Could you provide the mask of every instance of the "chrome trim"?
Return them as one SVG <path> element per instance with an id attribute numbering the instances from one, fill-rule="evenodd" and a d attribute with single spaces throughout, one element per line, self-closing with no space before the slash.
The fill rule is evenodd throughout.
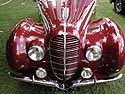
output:
<path id="1" fill-rule="evenodd" d="M 45 55 L 44 49 L 41 46 L 34 45 L 34 46 L 29 47 L 28 52 L 27 52 L 30 59 L 34 61 L 41 61 L 44 58 L 44 55 Z M 32 56 L 34 54 L 34 51 L 36 56 Z M 39 56 L 37 57 L 37 56 Z M 38 57 L 40 57 L 38 58 Z M 37 53 L 36 53 L 37 52 Z"/>
<path id="2" fill-rule="evenodd" d="M 38 78 L 44 78 L 47 76 L 47 71 L 46 70 L 42 68 L 38 68 L 36 71 L 36 75 Z M 42 75 L 43 73 L 44 75 L 43 74 L 42 77 L 41 77 L 41 73 L 42 71 Z"/>
<path id="3" fill-rule="evenodd" d="M 84 68 L 83 69 L 81 73 L 81 77 L 84 79 L 88 79 L 92 77 L 93 73 L 91 69 L 91 68 L 86 67 Z"/>
<path id="4" fill-rule="evenodd" d="M 67 69 L 66 71 L 70 71 L 76 69 L 78 67 L 74 67 L 74 68 Z M 53 69 L 61 71 L 65 71 L 64 70 L 56 68 L 53 68 Z"/>
<path id="5" fill-rule="evenodd" d="M 62 76 L 65 76 L 62 74 L 54 72 L 54 74 Z M 66 76 L 70 76 L 76 74 L 74 73 L 69 73 L 71 74 L 66 74 Z"/>
<path id="6" fill-rule="evenodd" d="M 78 64 L 76 60 L 72 62 L 74 62 L 75 63 L 69 62 L 69 65 L 68 63 L 67 65 L 67 60 L 69 61 L 70 59 L 75 58 L 79 59 L 79 48 L 80 50 L 79 45 L 79 43 L 76 43 L 76 42 L 80 42 L 79 41 L 78 38 L 74 36 L 70 35 L 66 35 L 68 34 L 64 32 L 63 35 L 59 35 L 52 38 L 51 39 L 50 43 L 49 41 L 49 46 L 50 58 L 51 66 L 54 74 L 54 70 L 58 70 L 62 72 L 62 75 L 66 78 L 62 78 L 58 77 L 55 73 L 55 76 L 59 79 L 64 81 L 64 82 L 69 79 L 66 73 L 68 71 L 73 69 L 68 69 L 67 66 L 70 65 L 69 66 L 73 64 Z M 53 64 L 61 65 L 63 65 L 62 68 L 63 69 L 58 69 L 57 67 L 53 67 Z M 62 55 L 62 56 L 50 53 L 52 52 L 50 51 L 55 51 L 56 53 L 56 51 L 63 54 Z M 53 47 L 54 42 L 55 44 L 56 42 L 58 46 L 59 45 L 58 47 L 62 46 L 60 47 L 62 48 L 57 48 L 57 49 Z M 61 61 L 57 61 L 51 59 L 55 57 L 56 59 L 60 59 Z M 75 69 L 74 73 L 77 73 L 75 72 L 77 69 L 76 65 L 74 69 L 73 67 L 74 71 Z M 75 44 L 72 44 L 70 45 L 70 43 L 74 43 L 74 42 L 70 42 L 73 41 L 75 41 L 75 42 L 75 43 Z M 71 53 L 70 52 L 72 53 L 72 52 L 75 54 L 71 55 L 67 55 Z M 71 48 L 70 46 L 74 46 L 73 47 L 73 49 L 69 49 Z M 76 54 L 75 51 L 78 51 Z M 61 41 L 59 40 L 60 38 L 61 40 Z M 69 47 L 68 48 L 68 49 L 65 48 Z M 68 39 L 69 41 L 67 41 Z M 52 42 L 52 46 L 51 44 Z M 59 63 L 61 62 L 61 64 Z M 75 40 L 78 40 L 76 41 Z"/>
<path id="7" fill-rule="evenodd" d="M 57 58 L 62 58 L 63 59 L 65 57 L 60 57 L 52 55 L 50 56 Z"/>
<path id="8" fill-rule="evenodd" d="M 80 40 L 76 40 L 74 41 L 65 43 L 67 44 L 78 43 L 79 41 Z M 55 43 L 64 44 L 61 42 L 59 42 L 51 40 L 50 41 Z"/>
<path id="9" fill-rule="evenodd" d="M 63 42 L 59 42 L 51 40 L 50 41 L 50 42 L 59 43 L 59 44 L 63 44 Z"/>
<path id="10" fill-rule="evenodd" d="M 58 81 L 54 80 L 49 81 L 42 79 L 44 80 L 39 80 L 35 79 L 34 75 L 32 78 L 32 79 L 28 77 L 20 77 L 15 75 L 11 73 L 8 73 L 15 79 L 20 80 L 26 82 L 33 83 L 37 84 L 42 85 L 53 87 L 55 87 L 61 89 L 63 88 L 60 87 L 60 83 Z M 72 88 L 81 86 L 93 84 L 97 83 L 101 83 L 114 81 L 119 79 L 122 78 L 123 74 L 122 73 L 112 78 L 107 79 L 103 79 L 97 80 L 98 79 L 84 80 L 83 81 L 79 80 L 73 81 L 73 85 L 70 87 L 68 88 Z M 65 88 L 62 89 L 65 90 Z"/>
<path id="11" fill-rule="evenodd" d="M 67 44 L 77 43 L 80 44 L 78 43 L 79 41 L 80 40 L 75 40 L 77 41 L 74 41 L 66 43 Z"/>
<path id="12" fill-rule="evenodd" d="M 37 0 L 37 4 L 40 11 L 41 16 L 42 15 L 44 27 L 45 31 L 49 31 L 50 33 L 50 28 L 49 23 L 47 19 L 44 14 L 43 10 L 41 8 L 40 3 L 41 5 L 40 1 Z M 47 32 L 46 33 L 47 35 Z"/>
<path id="13" fill-rule="evenodd" d="M 80 55 L 69 57 L 65 57 L 67 56 L 63 57 L 60 57 L 52 55 L 51 54 L 52 57 L 65 59 L 65 60 L 68 59 L 74 58 L 79 56 Z M 66 64 L 65 62 L 64 66 Z"/>
<path id="14" fill-rule="evenodd" d="M 86 11 L 84 15 L 83 15 L 81 19 L 78 23 L 81 24 L 85 18 L 85 17 L 87 14 L 88 12 L 89 14 L 87 18 L 83 27 L 83 30 L 85 30 L 88 24 L 88 22 L 89 22 L 94 10 L 96 6 L 97 0 L 93 0 L 89 6 L 88 5 L 88 9 L 91 7 L 92 7 L 91 10 L 88 10 L 86 8 Z M 80 27 L 78 26 L 77 26 L 78 28 Z M 94 5 L 93 6 L 93 4 L 94 4 Z"/>
<path id="15" fill-rule="evenodd" d="M 51 49 L 57 51 L 63 52 L 65 51 L 61 50 L 50 48 L 51 51 Z"/>
<path id="16" fill-rule="evenodd" d="M 74 51 L 79 50 L 79 47 L 75 48 L 77 49 L 69 50 L 65 51 L 67 52 L 71 52 Z M 65 52 L 63 50 L 59 50 L 51 48 L 50 49 L 62 52 Z"/>
<path id="17" fill-rule="evenodd" d="M 116 5 L 116 10 L 117 12 L 121 12 L 122 10 L 122 5 L 123 7 L 122 2 L 121 0 L 116 0 L 116 1 L 115 5 L 116 3 L 115 7 Z"/>
<path id="18" fill-rule="evenodd" d="M 102 57 L 102 51 L 101 47 L 96 45 L 93 45 L 89 47 L 86 49 L 86 51 L 85 55 L 88 61 L 94 61 L 92 62 L 97 61 Z"/>
<path id="19" fill-rule="evenodd" d="M 79 57 L 79 55 L 75 56 L 65 58 L 68 59 Z"/>
<path id="20" fill-rule="evenodd" d="M 72 87 L 75 87 L 87 85 L 99 83 L 109 82 L 117 80 L 123 77 L 123 74 L 122 73 L 118 75 L 111 79 L 101 79 L 99 80 L 95 79 L 89 80 L 85 80 L 78 82 L 74 83 Z"/>
<path id="21" fill-rule="evenodd" d="M 65 51 L 67 52 L 71 52 L 74 51 L 79 50 L 79 47 L 75 48 L 77 49 L 69 50 Z"/>
<path id="22" fill-rule="evenodd" d="M 68 8 L 68 0 L 65 0 L 65 4 L 64 11 L 64 33 L 66 33 L 67 22 L 68 14 L 67 16 Z"/>
<path id="23" fill-rule="evenodd" d="M 66 80 L 66 34 L 64 34 L 64 56 L 63 60 L 64 64 L 64 83 Z M 66 26 L 64 26 L 64 33 L 66 33 Z M 65 25 L 67 24 L 65 23 L 64 21 Z"/>
<path id="24" fill-rule="evenodd" d="M 77 62 L 72 62 L 74 63 L 69 63 L 65 65 L 67 65 L 71 65 L 79 63 Z M 62 64 L 52 61 L 53 64 L 62 65 L 63 65 L 65 64 Z"/>
<path id="25" fill-rule="evenodd" d="M 68 5 L 67 7 L 68 3 L 68 0 L 65 0 L 64 14 L 64 35 L 63 33 L 64 37 L 64 60 L 63 58 L 64 64 L 64 83 L 66 80 L 66 41 L 67 31 L 66 33 L 67 29 L 66 31 L 67 24 L 67 20 L 68 16 L 67 14 L 68 10 Z"/>

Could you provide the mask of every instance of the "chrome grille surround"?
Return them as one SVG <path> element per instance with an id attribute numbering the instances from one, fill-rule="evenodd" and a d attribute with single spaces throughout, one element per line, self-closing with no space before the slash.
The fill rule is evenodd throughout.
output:
<path id="1" fill-rule="evenodd" d="M 55 37 L 53 37 L 50 41 L 49 45 L 50 51 L 50 60 L 53 72 L 56 77 L 60 80 L 61 80 L 65 81 L 70 79 L 76 72 L 78 67 L 79 57 L 79 50 L 80 46 L 79 48 L 80 44 L 78 38 L 74 36 L 68 35 L 59 35 Z"/>

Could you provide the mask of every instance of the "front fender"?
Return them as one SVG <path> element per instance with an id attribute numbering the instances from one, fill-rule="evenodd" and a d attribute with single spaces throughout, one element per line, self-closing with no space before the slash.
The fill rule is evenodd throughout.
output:
<path id="1" fill-rule="evenodd" d="M 86 44 L 85 49 L 86 49 L 91 46 L 94 45 L 95 45 L 99 46 L 102 50 L 102 55 L 101 59 L 95 62 L 89 62 L 89 66 L 93 69 L 93 71 L 101 74 L 105 74 L 105 75 L 114 73 L 119 72 L 122 68 L 124 64 L 125 52 L 125 39 L 121 30 L 117 24 L 113 21 L 111 19 L 105 18 L 103 19 L 101 19 L 95 22 L 93 22 L 89 24 L 86 36 Z"/>
<path id="2" fill-rule="evenodd" d="M 40 62 L 36 64 L 34 64 L 34 62 L 30 59 L 29 58 L 27 54 L 27 50 L 28 50 L 30 46 L 37 45 L 43 47 L 45 50 L 46 48 L 45 49 L 46 37 L 46 33 L 43 28 L 40 24 L 36 24 L 32 19 L 25 19 L 23 20 L 17 24 L 15 28 L 13 29 L 11 34 L 7 42 L 6 49 L 6 54 L 8 62 L 11 68 L 15 71 L 22 72 L 28 70 L 26 71 L 31 70 L 31 66 L 32 67 L 36 68 L 40 63 Z"/>

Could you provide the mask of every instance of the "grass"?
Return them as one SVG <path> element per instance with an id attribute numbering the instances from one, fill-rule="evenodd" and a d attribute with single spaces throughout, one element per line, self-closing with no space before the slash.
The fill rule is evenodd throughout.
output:
<path id="1" fill-rule="evenodd" d="M 5 53 L 5 49 L 7 38 L 8 38 L 12 28 L 16 25 L 15 24 L 24 18 L 28 18 L 28 17 L 32 18 L 37 21 L 39 20 L 38 17 L 38 11 L 36 7 L 36 4 L 31 1 L 33 0 L 26 0 L 26 4 L 22 5 L 23 0 L 14 0 L 8 4 L 4 6 L 0 6 L 0 31 L 4 31 L 1 33 L 0 34 L 0 94 L 46 94 L 50 92 L 50 88 L 43 86 L 38 85 L 34 85 L 16 80 L 12 79 L 8 74 L 9 71 L 11 70 L 8 65 L 6 59 Z M 80 93 L 83 94 L 125 94 L 125 76 L 123 78 L 117 81 L 105 83 L 95 85 L 83 86 L 81 89 Z M 113 5 L 109 4 L 109 0 L 98 0 L 97 7 L 96 19 L 102 18 L 104 17 L 108 17 L 116 21 L 124 32 L 125 35 L 125 15 L 120 15 L 114 12 L 113 7 Z M 0 4 L 3 3 L 9 0 L 0 0 Z M 122 70 L 122 73 L 125 75 L 125 66 Z M 62 93 L 63 94 L 66 92 L 57 92 L 58 94 Z M 73 94 L 70 92 L 66 94 Z"/>

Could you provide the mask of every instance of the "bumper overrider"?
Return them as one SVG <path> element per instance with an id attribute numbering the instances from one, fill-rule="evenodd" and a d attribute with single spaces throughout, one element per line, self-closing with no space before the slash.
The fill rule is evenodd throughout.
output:
<path id="1" fill-rule="evenodd" d="M 27 76 L 23 77 L 25 76 L 20 77 L 22 76 L 15 75 L 14 73 L 9 72 L 10 75 L 15 79 L 20 80 L 26 82 L 37 84 L 51 87 L 55 87 L 62 90 L 66 90 L 67 88 L 67 86 L 66 85 L 61 83 L 56 80 L 52 80 L 48 81 L 43 79 L 36 79 L 34 75 L 31 77 L 33 78 L 31 78 Z M 96 76 L 94 79 L 84 80 L 78 80 L 72 81 L 72 86 L 68 87 L 69 88 L 73 88 L 82 86 L 87 85 L 101 83 L 114 81 L 119 79 L 122 78 L 123 74 L 122 73 L 120 74 L 116 75 L 118 76 L 111 77 L 107 79 L 98 79 L 100 80 L 96 79 Z"/>

